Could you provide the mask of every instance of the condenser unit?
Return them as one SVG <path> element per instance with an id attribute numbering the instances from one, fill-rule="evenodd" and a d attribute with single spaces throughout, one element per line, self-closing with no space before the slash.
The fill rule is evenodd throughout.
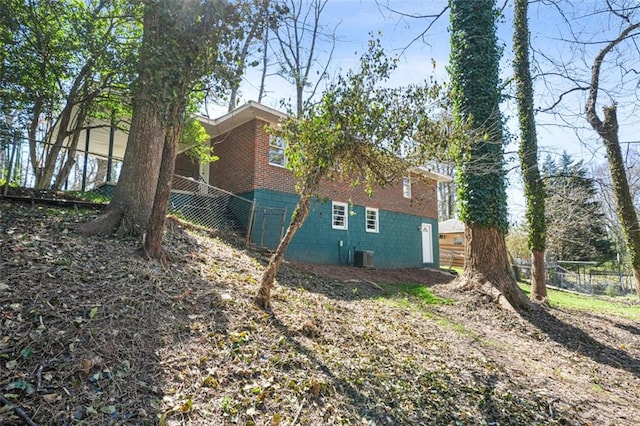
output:
<path id="1" fill-rule="evenodd" d="M 374 251 L 355 251 L 354 263 L 356 267 L 373 268 L 374 266 Z"/>

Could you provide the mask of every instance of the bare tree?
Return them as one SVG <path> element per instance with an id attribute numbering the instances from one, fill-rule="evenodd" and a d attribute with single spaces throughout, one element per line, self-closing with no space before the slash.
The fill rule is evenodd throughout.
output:
<path id="1" fill-rule="evenodd" d="M 313 0 L 307 3 L 300 0 L 284 0 L 276 6 L 276 11 L 280 16 L 277 27 L 273 29 L 277 44 L 277 56 L 280 69 L 278 74 L 295 86 L 296 100 L 295 112 L 298 116 L 303 113 L 306 101 L 314 97 L 322 83 L 326 78 L 335 45 L 335 32 L 328 33 L 321 23 L 321 16 L 328 0 Z M 329 42 L 331 47 L 325 60 L 320 58 L 323 42 Z M 319 77 L 314 81 L 311 77 L 316 73 Z"/>
<path id="2" fill-rule="evenodd" d="M 613 192 L 616 203 L 616 207 L 625 237 L 628 250 L 630 254 L 632 268 L 635 276 L 637 296 L 640 302 L 640 226 L 629 186 L 619 141 L 619 126 L 617 112 L 617 106 L 615 101 L 603 107 L 603 117 L 599 115 L 596 108 L 600 87 L 601 69 L 607 55 L 627 39 L 640 35 L 640 22 L 632 22 L 631 18 L 610 6 L 611 14 L 618 16 L 626 22 L 626 26 L 615 39 L 607 43 L 595 57 L 591 70 L 591 79 L 586 109 L 586 116 L 589 123 L 601 138 L 606 148 Z"/>
<path id="3" fill-rule="evenodd" d="M 240 24 L 247 26 L 244 30 L 244 38 L 238 41 L 237 45 L 234 46 L 236 58 L 232 81 L 230 83 L 231 88 L 229 99 L 228 108 L 229 112 L 236 108 L 238 100 L 238 94 L 242 78 L 245 72 L 250 58 L 252 54 L 252 48 L 263 38 L 265 42 L 261 43 L 264 55 L 267 55 L 268 39 L 268 31 L 270 19 L 269 12 L 269 4 L 268 0 L 256 0 L 239 5 L 243 8 L 242 14 L 251 15 L 255 19 L 242 21 Z"/>
<path id="4" fill-rule="evenodd" d="M 559 31 L 559 36 L 554 39 L 554 49 L 536 52 L 543 90 L 541 95 L 554 100 L 543 111 L 553 112 L 555 118 L 561 120 L 563 126 L 572 127 L 579 136 L 585 136 L 579 121 L 589 124 L 591 136 L 594 129 L 605 149 L 611 177 L 611 184 L 616 206 L 617 215 L 623 230 L 635 277 L 638 297 L 640 301 L 640 231 L 637 214 L 634 208 L 620 145 L 620 123 L 628 126 L 637 119 L 639 50 L 637 40 L 640 35 L 640 8 L 637 3 L 625 0 L 607 0 L 579 3 L 562 0 L 547 0 L 540 6 L 556 12 L 564 22 Z"/>

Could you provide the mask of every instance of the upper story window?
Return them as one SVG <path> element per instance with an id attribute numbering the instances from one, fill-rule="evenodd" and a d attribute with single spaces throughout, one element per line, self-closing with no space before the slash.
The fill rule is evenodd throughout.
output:
<path id="1" fill-rule="evenodd" d="M 270 135 L 269 140 L 269 164 L 278 166 L 282 167 L 286 167 L 286 155 L 285 151 L 286 145 L 285 139 L 279 136 Z"/>
<path id="2" fill-rule="evenodd" d="M 365 210 L 366 232 L 379 233 L 379 210 L 375 208 L 371 208 L 367 207 Z"/>
<path id="3" fill-rule="evenodd" d="M 410 177 L 406 176 L 408 177 L 403 177 L 402 184 L 403 196 L 406 198 L 411 198 L 411 182 Z"/>
<path id="4" fill-rule="evenodd" d="M 348 215 L 347 217 L 348 206 L 346 203 L 332 202 L 332 229 L 348 230 Z"/>

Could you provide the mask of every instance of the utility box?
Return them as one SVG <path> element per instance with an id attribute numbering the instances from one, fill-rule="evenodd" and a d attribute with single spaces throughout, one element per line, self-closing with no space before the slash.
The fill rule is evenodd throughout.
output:
<path id="1" fill-rule="evenodd" d="M 369 268 L 374 268 L 374 251 L 357 251 L 356 249 L 354 257 L 354 265 L 358 267 Z"/>

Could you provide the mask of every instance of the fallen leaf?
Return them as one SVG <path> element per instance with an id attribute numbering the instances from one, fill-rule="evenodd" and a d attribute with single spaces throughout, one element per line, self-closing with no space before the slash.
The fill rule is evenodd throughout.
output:
<path id="1" fill-rule="evenodd" d="M 51 393 L 53 394 L 47 394 L 42 396 L 42 398 L 45 402 L 50 403 L 51 403 L 59 399 L 60 397 L 60 395 L 56 393 Z"/>
<path id="2" fill-rule="evenodd" d="M 85 374 L 89 374 L 90 371 L 94 364 L 92 360 L 87 358 L 86 358 L 81 361 L 81 366 L 80 371 L 84 373 Z"/>

